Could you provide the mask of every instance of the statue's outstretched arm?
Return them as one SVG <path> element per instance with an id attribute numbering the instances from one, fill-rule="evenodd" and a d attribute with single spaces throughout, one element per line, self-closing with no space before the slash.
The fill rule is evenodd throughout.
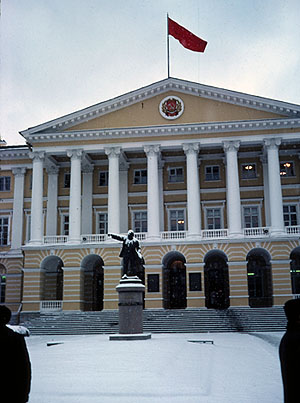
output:
<path id="1" fill-rule="evenodd" d="M 117 234 L 113 234 L 109 233 L 108 236 L 113 238 L 114 239 L 115 239 L 122 242 L 126 239 L 122 236 Z"/>

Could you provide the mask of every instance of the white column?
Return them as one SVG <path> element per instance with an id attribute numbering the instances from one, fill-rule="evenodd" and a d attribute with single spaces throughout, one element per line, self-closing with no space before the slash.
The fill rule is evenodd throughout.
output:
<path id="1" fill-rule="evenodd" d="M 46 225 L 46 235 L 57 235 L 57 211 L 58 189 L 58 177 L 59 167 L 52 165 L 47 168 L 48 178 L 47 202 Z"/>
<path id="2" fill-rule="evenodd" d="M 125 234 L 128 230 L 128 172 L 129 164 L 125 161 L 124 156 L 120 162 L 120 173 L 119 171 L 120 182 L 120 232 Z"/>
<path id="3" fill-rule="evenodd" d="M 144 146 L 144 150 L 147 156 L 147 211 L 148 233 L 148 240 L 160 240 L 160 224 L 159 201 L 159 189 L 158 166 L 158 158 L 160 151 L 159 145 L 152 145 L 148 146 Z"/>
<path id="4" fill-rule="evenodd" d="M 262 163 L 263 169 L 263 175 L 264 195 L 264 200 L 265 220 L 265 224 L 268 228 L 271 224 L 270 211 L 270 203 L 269 186 L 268 167 L 267 157 L 263 156 L 260 158 Z"/>
<path id="5" fill-rule="evenodd" d="M 80 242 L 81 228 L 81 166 L 82 150 L 70 150 L 66 153 L 71 159 L 71 171 L 70 190 L 69 213 L 69 243 L 76 243 Z"/>
<path id="6" fill-rule="evenodd" d="M 32 187 L 31 213 L 31 235 L 30 244 L 41 244 L 43 239 L 43 170 L 44 156 L 44 152 L 33 152 L 29 154 L 33 161 Z"/>
<path id="7" fill-rule="evenodd" d="M 17 249 L 21 248 L 22 243 L 23 231 L 23 216 L 24 194 L 24 175 L 26 171 L 26 168 L 11 168 L 14 175 L 14 195 L 13 206 L 12 229 L 12 234 L 11 249 Z"/>
<path id="8" fill-rule="evenodd" d="M 109 163 L 108 191 L 108 233 L 120 233 L 120 188 L 119 169 L 119 165 L 120 147 L 111 147 L 105 149 L 105 152 L 108 157 Z"/>
<path id="9" fill-rule="evenodd" d="M 187 200 L 188 222 L 188 237 L 191 239 L 196 239 L 200 237 L 201 231 L 201 221 L 200 198 L 200 185 L 199 181 L 198 160 L 199 143 L 192 144 L 183 144 L 183 149 L 186 155 L 187 182 Z"/>
<path id="10" fill-rule="evenodd" d="M 159 227 L 161 232 L 165 231 L 164 230 L 164 203 L 163 184 L 163 175 L 164 161 L 160 160 L 159 161 L 158 168 L 159 188 L 159 204 L 160 220 Z"/>
<path id="11" fill-rule="evenodd" d="M 82 205 L 82 215 L 81 213 L 82 221 L 82 234 L 93 234 L 93 212 L 92 208 L 93 204 L 93 174 L 94 166 L 86 164 L 82 167 L 83 177 Z"/>
<path id="12" fill-rule="evenodd" d="M 225 141 L 223 145 L 226 156 L 226 181 L 227 203 L 227 222 L 228 226 L 229 236 L 234 237 L 240 237 L 242 234 L 241 211 L 240 191 L 239 184 L 239 178 L 238 165 L 237 152 L 239 148 L 240 142 L 238 141 Z"/>
<path id="13" fill-rule="evenodd" d="M 284 234 L 283 207 L 281 185 L 280 173 L 279 150 L 279 146 L 281 143 L 281 139 L 271 138 L 273 139 L 264 139 L 265 147 L 267 152 L 268 168 L 269 189 L 270 205 L 271 231 L 271 235 L 276 236 L 280 236 Z"/>

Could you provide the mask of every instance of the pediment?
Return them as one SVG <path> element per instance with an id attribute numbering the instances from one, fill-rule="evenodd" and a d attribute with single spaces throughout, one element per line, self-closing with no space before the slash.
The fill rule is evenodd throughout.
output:
<path id="1" fill-rule="evenodd" d="M 72 131 L 98 130 L 112 128 L 140 127 L 199 123 L 260 120 L 268 119 L 295 118 L 300 118 L 300 106 L 283 102 L 255 96 L 172 78 L 169 78 L 150 85 L 120 96 L 34 127 L 20 132 L 26 139 L 30 139 L 30 135 L 38 133 L 50 133 Z M 184 105 L 184 111 L 181 116 L 174 120 L 165 119 L 159 112 L 159 103 L 167 96 L 180 98 Z"/>

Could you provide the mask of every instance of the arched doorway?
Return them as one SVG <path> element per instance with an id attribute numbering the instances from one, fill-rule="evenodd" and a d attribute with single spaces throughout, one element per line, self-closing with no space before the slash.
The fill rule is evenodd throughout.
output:
<path id="1" fill-rule="evenodd" d="M 248 254 L 246 258 L 247 262 L 248 291 L 249 295 L 249 307 L 271 307 L 273 304 L 273 290 L 272 283 L 271 262 L 270 264 L 271 257 L 268 251 L 262 248 L 253 248 Z"/>
<path id="2" fill-rule="evenodd" d="M 212 250 L 205 255 L 204 262 L 205 263 L 204 268 L 205 296 L 205 304 L 207 308 L 220 309 L 226 309 L 230 306 L 229 295 L 229 277 L 228 270 L 227 257 L 224 252 L 217 250 Z"/>
<path id="3" fill-rule="evenodd" d="M 56 301 L 54 300 L 63 301 L 63 269 L 64 264 L 61 258 L 57 256 L 48 256 L 42 261 L 41 266 L 41 300 L 46 301 Z"/>
<path id="4" fill-rule="evenodd" d="M 6 287 L 6 274 L 7 272 L 5 266 L 2 264 L 0 264 L 0 303 L 5 303 Z"/>
<path id="5" fill-rule="evenodd" d="M 292 293 L 295 294 L 300 294 L 300 247 L 297 247 L 291 252 L 290 257 L 291 260 L 290 265 L 291 280 L 292 288 Z"/>
<path id="6" fill-rule="evenodd" d="M 172 251 L 167 253 L 164 257 L 162 262 L 163 268 L 163 307 L 166 309 L 182 309 L 186 308 L 187 304 L 186 298 L 187 294 L 186 285 L 186 269 L 185 265 L 186 261 L 184 255 L 176 251 Z"/>
<path id="7" fill-rule="evenodd" d="M 81 298 L 83 301 L 83 311 L 101 311 L 103 308 L 104 277 L 103 267 L 104 263 L 101 257 L 95 254 L 87 255 L 82 261 L 81 266 L 82 271 L 81 292 Z"/>

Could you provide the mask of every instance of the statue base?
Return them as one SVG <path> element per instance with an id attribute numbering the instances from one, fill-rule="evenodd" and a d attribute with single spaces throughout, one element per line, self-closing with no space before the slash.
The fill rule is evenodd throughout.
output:
<path id="1" fill-rule="evenodd" d="M 151 338 L 151 334 L 143 334 L 143 294 L 145 290 L 145 287 L 137 276 L 131 276 L 124 275 L 121 279 L 119 284 L 116 288 L 119 295 L 119 334 L 110 336 L 109 340 L 143 340 Z"/>

